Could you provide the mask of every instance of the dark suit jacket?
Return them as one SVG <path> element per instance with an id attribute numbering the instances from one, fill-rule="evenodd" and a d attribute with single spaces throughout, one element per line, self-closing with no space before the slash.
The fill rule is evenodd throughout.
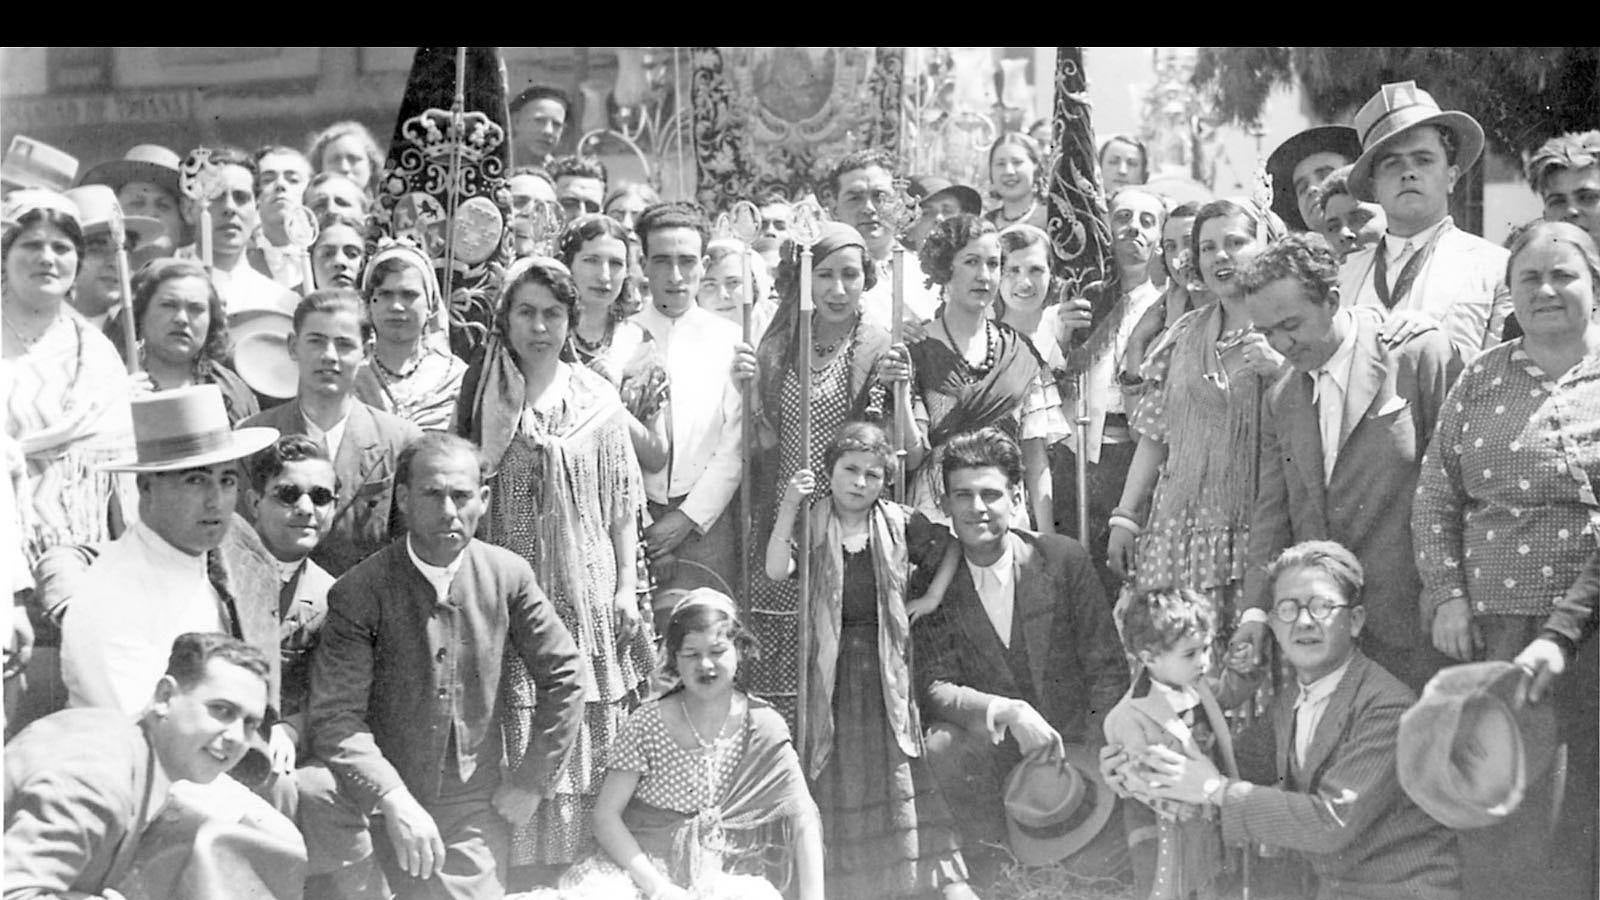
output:
<path id="1" fill-rule="evenodd" d="M 153 754 L 143 729 L 116 710 L 85 708 L 60 711 L 36 721 L 5 745 L 5 779 L 4 896 L 9 900 L 95 895 L 119 883 L 128 872 L 145 825 L 141 815 L 150 798 Z"/>
<path id="2" fill-rule="evenodd" d="M 1258 841 L 1303 852 L 1322 882 L 1320 897 L 1382 897 L 1453 900 L 1459 893 L 1459 862 L 1455 834 L 1424 813 L 1402 792 L 1395 769 L 1399 718 L 1416 698 L 1408 687 L 1356 650 L 1350 664 L 1331 697 L 1308 749 L 1298 786 L 1289 782 L 1297 686 L 1280 691 L 1270 712 L 1278 779 L 1272 787 L 1241 782 L 1230 785 L 1221 808 L 1224 839 L 1233 844 Z M 1267 732 L 1243 733 L 1238 740 L 1265 739 Z"/>
<path id="3" fill-rule="evenodd" d="M 522 787 L 545 793 L 577 734 L 583 703 L 575 643 L 535 581 L 530 564 L 510 551 L 475 540 L 468 544 L 445 606 L 437 605 L 434 588 L 412 562 L 403 538 L 353 568 L 330 589 L 327 618 L 312 658 L 309 724 L 313 750 L 337 776 L 344 791 L 369 810 L 388 791 L 403 783 L 423 805 L 436 800 L 449 737 L 454 731 L 457 757 L 481 766 L 499 764 L 503 747 L 500 732 L 502 697 L 501 675 L 508 638 L 535 681 L 537 695 L 529 748 L 519 768 L 507 776 Z"/>
<path id="4" fill-rule="evenodd" d="M 1101 742 L 1102 720 L 1128 687 L 1127 669 L 1108 603 L 1086 550 L 1077 540 L 1013 529 L 1007 537 L 1013 555 L 1015 616 L 1020 618 L 1040 714 L 1068 741 Z M 968 566 L 961 564 L 940 607 L 915 627 L 915 677 L 926 716 L 984 734 L 986 710 L 993 696 L 1020 697 L 1022 693 L 1005 661 L 1005 650 L 978 597 Z"/>
<path id="5" fill-rule="evenodd" d="M 356 401 L 352 406 L 334 466 L 339 483 L 336 511 L 338 515 L 331 530 L 310 557 L 336 578 L 360 561 L 384 547 L 395 536 L 403 533 L 404 527 L 394 503 L 395 465 L 399 451 L 422 434 L 415 423 Z M 306 435 L 306 422 L 297 398 L 242 421 L 238 427 L 266 426 L 276 428 L 283 435 Z M 240 511 L 249 517 L 248 504 L 241 491 Z"/>
<path id="6" fill-rule="evenodd" d="M 1421 584 L 1411 540 L 1411 511 L 1422 458 L 1447 391 L 1458 372 L 1446 333 L 1433 328 L 1390 350 L 1377 337 L 1383 321 L 1370 307 L 1351 308 L 1356 331 L 1352 365 L 1344 406 L 1341 443 L 1330 480 L 1325 482 L 1320 420 L 1312 397 L 1311 376 L 1291 369 L 1268 390 L 1262 416 L 1259 486 L 1252 525 L 1244 596 L 1246 605 L 1268 609 L 1271 589 L 1265 578 L 1266 568 L 1283 549 L 1306 540 L 1336 540 L 1354 553 L 1368 575 L 1363 595 L 1368 612 L 1367 628 L 1388 646 L 1414 647 L 1428 644 L 1420 606 Z"/>

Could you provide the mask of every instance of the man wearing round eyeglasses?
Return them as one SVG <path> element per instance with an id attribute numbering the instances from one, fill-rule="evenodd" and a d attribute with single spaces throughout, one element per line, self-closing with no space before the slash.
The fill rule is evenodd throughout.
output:
<path id="1" fill-rule="evenodd" d="M 1150 747 L 1143 758 L 1120 763 L 1114 753 L 1104 765 L 1110 780 L 1123 792 L 1143 776 L 1153 797 L 1217 806 L 1225 844 L 1263 842 L 1302 852 L 1320 881 L 1318 898 L 1457 898 L 1460 890 L 1460 863 L 1455 834 L 1422 811 L 1401 789 L 1395 772 L 1399 719 L 1416 698 L 1411 690 L 1360 652 L 1355 643 L 1367 620 L 1362 598 L 1364 574 L 1353 553 L 1332 541 L 1309 541 L 1288 549 L 1272 563 L 1267 576 L 1272 586 L 1272 631 L 1295 675 L 1295 687 L 1280 691 L 1270 712 L 1271 737 L 1257 730 L 1241 734 L 1236 745 L 1239 760 L 1274 758 L 1274 772 L 1242 772 L 1246 779 L 1235 781 L 1223 776 L 1208 759 L 1193 759 L 1164 747 Z M 1247 747 L 1271 739 L 1276 749 Z"/>
<path id="2" fill-rule="evenodd" d="M 308 557 L 332 527 L 338 483 L 333 466 L 321 445 L 302 435 L 285 435 L 253 457 L 249 466 L 250 500 L 256 532 L 278 565 L 281 671 L 281 720 L 273 726 L 269 747 L 273 770 L 280 775 L 292 775 L 302 748 L 308 749 L 305 724 L 310 685 L 310 657 L 327 612 L 327 594 L 335 579 Z M 296 798 L 293 789 L 287 789 L 282 799 L 292 804 Z"/>
<path id="3" fill-rule="evenodd" d="M 570 222 L 581 215 L 601 212 L 608 183 L 608 177 L 604 164 L 593 157 L 567 156 L 555 160 L 548 170 L 555 183 L 557 201 L 561 207 L 566 221 Z"/>

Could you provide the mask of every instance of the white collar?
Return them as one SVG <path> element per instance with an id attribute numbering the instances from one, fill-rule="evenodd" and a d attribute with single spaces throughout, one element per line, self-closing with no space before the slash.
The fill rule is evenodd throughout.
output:
<path id="1" fill-rule="evenodd" d="M 1451 222 L 1451 217 L 1446 215 L 1443 219 L 1431 226 L 1409 237 L 1402 237 L 1386 233 L 1384 239 L 1385 251 L 1392 262 L 1409 242 L 1414 249 L 1419 249 L 1433 239 L 1434 235 Z"/>
<path id="2" fill-rule="evenodd" d="M 146 559 L 157 568 L 177 571 L 194 570 L 203 577 L 207 577 L 206 566 L 206 554 L 192 555 L 176 547 L 144 522 L 140 521 L 130 529 L 132 537 L 144 546 Z"/>
<path id="3" fill-rule="evenodd" d="M 405 543 L 411 560 L 421 574 L 439 591 L 441 598 L 448 590 L 449 584 L 461 567 L 465 551 L 459 554 L 445 567 L 435 566 L 425 562 L 416 553 L 409 533 Z"/>
<path id="4" fill-rule="evenodd" d="M 305 557 L 300 559 L 289 561 L 274 559 L 278 569 L 280 582 L 286 584 L 293 580 L 296 575 L 301 569 L 305 562 Z"/>
<path id="5" fill-rule="evenodd" d="M 1338 668 L 1308 684 L 1304 683 L 1300 684 L 1300 693 L 1295 702 L 1295 708 L 1312 704 L 1319 704 L 1331 697 L 1351 663 L 1353 655 L 1345 660 Z"/>
<path id="6" fill-rule="evenodd" d="M 1198 691 L 1194 687 L 1190 686 L 1179 688 L 1170 686 L 1151 677 L 1149 683 L 1152 692 L 1161 696 L 1167 703 L 1175 714 L 1180 714 L 1200 704 Z"/>
<path id="7" fill-rule="evenodd" d="M 1315 376 L 1322 372 L 1332 375 L 1343 389 L 1348 381 L 1352 362 L 1357 329 L 1354 317 L 1348 309 L 1341 309 L 1334 315 L 1343 320 L 1346 327 L 1345 333 L 1334 353 L 1323 365 L 1310 373 Z"/>
<path id="8" fill-rule="evenodd" d="M 1002 553 L 991 565 L 983 566 L 974 563 L 969 559 L 965 560 L 974 577 L 980 572 L 987 572 L 1003 585 L 1008 584 L 1011 580 L 1013 568 L 1013 553 L 1008 539 L 1004 539 L 1004 548 Z"/>

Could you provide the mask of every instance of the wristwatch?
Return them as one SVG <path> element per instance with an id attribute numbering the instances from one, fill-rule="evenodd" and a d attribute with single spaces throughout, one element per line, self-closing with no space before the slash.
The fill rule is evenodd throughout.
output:
<path id="1" fill-rule="evenodd" d="M 1213 778 L 1207 779 L 1202 786 L 1204 796 L 1207 803 L 1220 807 L 1228 785 L 1228 779 L 1219 775 Z"/>

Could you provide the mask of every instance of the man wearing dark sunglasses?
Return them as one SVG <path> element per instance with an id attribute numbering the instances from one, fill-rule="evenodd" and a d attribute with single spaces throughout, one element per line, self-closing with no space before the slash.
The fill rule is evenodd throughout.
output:
<path id="1" fill-rule="evenodd" d="M 327 594 L 335 579 L 308 557 L 332 527 L 339 480 L 323 447 L 303 435 L 285 435 L 253 457 L 249 467 L 250 487 L 249 500 L 257 533 L 277 564 L 279 583 L 279 629 L 281 664 L 281 720 L 273 726 L 268 748 L 274 774 L 292 776 L 307 733 L 305 723 L 310 687 L 310 655 L 317 642 L 327 611 Z M 296 794 L 286 779 L 280 779 L 286 787 L 274 800 L 293 804 Z"/>
<path id="2" fill-rule="evenodd" d="M 593 157 L 567 156 L 556 159 L 549 168 L 550 175 L 555 180 L 557 200 L 562 209 L 565 220 L 569 222 L 582 215 L 601 212 L 604 198 L 607 190 L 608 176 L 603 163 Z"/>

